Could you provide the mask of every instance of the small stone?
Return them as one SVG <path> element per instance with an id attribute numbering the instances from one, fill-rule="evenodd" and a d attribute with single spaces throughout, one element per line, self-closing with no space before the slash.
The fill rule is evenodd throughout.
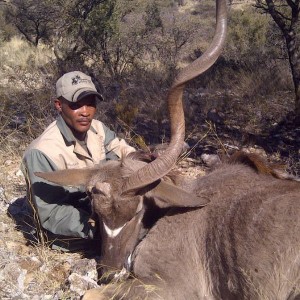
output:
<path id="1" fill-rule="evenodd" d="M 11 160 L 6 160 L 4 163 L 5 166 L 7 166 L 11 165 L 13 161 Z"/>
<path id="2" fill-rule="evenodd" d="M 24 177 L 23 172 L 19 169 L 15 174 L 17 177 Z"/>
<path id="3" fill-rule="evenodd" d="M 76 293 L 80 296 L 82 296 L 85 292 L 85 291 L 89 289 L 98 287 L 98 286 L 97 282 L 89 278 L 90 277 L 80 275 L 76 273 L 72 273 L 69 277 L 68 280 L 70 284 L 70 290 Z"/>

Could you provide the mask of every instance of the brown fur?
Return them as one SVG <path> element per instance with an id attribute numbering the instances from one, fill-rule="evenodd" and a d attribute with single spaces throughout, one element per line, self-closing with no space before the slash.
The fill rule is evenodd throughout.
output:
<path id="1" fill-rule="evenodd" d="M 278 168 L 279 171 L 279 166 L 276 167 L 277 169 L 276 169 L 275 170 L 275 166 L 268 163 L 260 156 L 258 154 L 252 153 L 248 153 L 241 151 L 237 151 L 230 157 L 229 162 L 229 163 L 233 164 L 234 163 L 241 163 L 247 165 L 248 165 L 261 174 L 268 174 L 273 176 L 276 178 L 281 178 L 277 170 Z"/>
<path id="2" fill-rule="evenodd" d="M 99 217 L 99 225 L 102 235 L 102 243 L 100 267 L 104 270 L 115 271 L 124 268 L 130 269 L 134 277 L 119 283 L 112 283 L 102 289 L 88 292 L 85 298 L 91 293 L 97 293 L 95 299 L 140 299 L 283 299 L 298 299 L 300 293 L 300 182 L 274 178 L 273 173 L 258 157 L 239 152 L 230 162 L 220 164 L 218 168 L 205 176 L 194 180 L 172 174 L 172 180 L 166 177 L 145 187 L 134 191 L 129 195 L 122 195 L 122 181 L 146 163 L 127 158 L 122 163 L 113 161 L 100 166 L 97 171 L 81 170 L 84 179 L 90 194 L 95 212 Z M 82 184 L 83 180 L 79 178 L 76 170 L 65 170 L 59 178 L 60 184 L 71 182 Z M 123 228 L 114 238 L 105 230 L 103 221 L 112 230 Z M 53 173 L 39 174 L 46 179 L 54 180 Z M 202 208 L 195 201 L 202 203 L 209 200 L 210 204 Z M 258 166 L 268 172 L 258 172 Z M 167 193 L 163 190 L 167 181 Z"/>
<path id="3" fill-rule="evenodd" d="M 229 163 L 222 164 L 210 174 L 193 181 L 179 179 L 180 185 L 192 193 L 196 193 L 199 198 L 207 198 L 211 200 L 209 205 L 199 209 L 174 208 L 152 225 L 147 235 L 139 244 L 134 252 L 133 271 L 135 279 L 130 279 L 120 284 L 111 284 L 106 287 L 106 291 L 97 290 L 106 300 L 115 295 L 115 299 L 246 299 L 295 299 L 300 296 L 300 218 L 300 182 L 273 178 L 273 171 L 258 157 L 243 153 L 237 153 Z M 149 290 L 148 286 L 155 287 Z"/>

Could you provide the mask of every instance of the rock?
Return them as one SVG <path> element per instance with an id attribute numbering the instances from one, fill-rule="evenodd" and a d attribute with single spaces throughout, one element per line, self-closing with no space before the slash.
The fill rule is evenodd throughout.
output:
<path id="1" fill-rule="evenodd" d="M 260 147 L 245 147 L 241 149 L 243 150 L 242 151 L 246 152 L 247 153 L 254 153 L 262 157 L 267 157 L 267 155 L 264 149 Z"/>
<path id="2" fill-rule="evenodd" d="M 80 296 L 84 294 L 86 290 L 97 287 L 98 286 L 97 282 L 98 278 L 97 269 L 97 264 L 95 259 L 91 259 L 83 258 L 85 259 L 78 260 L 74 262 L 73 263 L 72 270 L 72 274 L 68 277 L 68 281 L 70 284 L 70 290 L 74 292 Z"/>
<path id="3" fill-rule="evenodd" d="M 0 232 L 8 232 L 9 228 L 8 224 L 1 222 L 0 223 Z"/>
<path id="4" fill-rule="evenodd" d="M 214 154 L 203 154 L 202 153 L 201 158 L 206 165 L 211 168 L 212 167 L 214 167 L 218 165 L 221 161 L 219 156 Z"/>
<path id="5" fill-rule="evenodd" d="M 15 174 L 17 177 L 24 177 L 23 172 L 19 169 Z"/>
<path id="6" fill-rule="evenodd" d="M 221 113 L 215 108 L 213 108 L 209 110 L 206 117 L 207 121 L 209 121 L 215 124 L 219 124 L 219 125 L 224 123 L 224 119 L 222 113 Z"/>
<path id="7" fill-rule="evenodd" d="M 98 275 L 97 272 L 97 264 L 95 259 L 90 259 L 84 258 L 80 260 L 78 260 L 73 262 L 72 270 L 70 270 L 74 273 L 76 273 L 83 276 L 86 276 L 92 280 L 98 281 L 97 280 Z"/>
<path id="8" fill-rule="evenodd" d="M 13 162 L 13 161 L 9 159 L 5 161 L 4 164 L 6 166 L 10 166 Z"/>
<path id="9" fill-rule="evenodd" d="M 3 269 L 0 270 L 0 288 L 1 292 L 0 295 L 4 294 L 4 295 L 8 296 L 8 294 L 11 298 L 9 299 L 24 299 L 23 290 L 24 292 L 24 283 L 27 272 L 27 271 L 21 268 L 20 267 L 17 263 L 13 262 L 10 262 L 5 265 Z"/>
<path id="10" fill-rule="evenodd" d="M 5 192 L 4 188 L 0 186 L 0 201 L 4 201 L 5 197 Z"/>
<path id="11" fill-rule="evenodd" d="M 71 291 L 76 293 L 80 296 L 81 296 L 89 289 L 98 287 L 98 286 L 97 282 L 91 279 L 87 276 L 83 276 L 79 274 L 75 273 L 72 273 L 68 278 L 68 280 L 70 284 L 70 289 Z"/>

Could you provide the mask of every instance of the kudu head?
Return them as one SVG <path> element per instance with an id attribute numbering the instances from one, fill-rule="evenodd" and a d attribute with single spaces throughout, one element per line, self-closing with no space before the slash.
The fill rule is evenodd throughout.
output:
<path id="1" fill-rule="evenodd" d="M 157 208 L 176 207 L 200 207 L 206 204 L 207 202 L 173 185 L 166 175 L 170 172 L 182 150 L 185 132 L 185 126 L 182 102 L 182 97 L 185 84 L 211 67 L 221 53 L 225 41 L 227 22 L 227 15 L 226 0 L 217 0 L 216 19 L 216 28 L 215 35 L 211 44 L 205 53 L 190 65 L 185 68 L 179 73 L 170 89 L 167 99 L 170 118 L 171 136 L 170 144 L 164 153 L 151 162 L 147 162 L 137 159 L 138 155 L 133 154 L 119 162 L 115 161 L 106 162 L 92 169 L 68 170 L 46 173 L 37 173 L 36 175 L 55 183 L 67 186 L 85 185 L 92 202 L 92 207 L 99 217 L 99 225 L 101 233 L 102 246 L 101 253 L 101 264 L 109 269 L 130 268 L 132 254 L 137 243 L 143 236 L 147 227 L 153 220 L 148 221 L 147 212 L 148 207 Z"/>
<path id="2" fill-rule="evenodd" d="M 208 203 L 208 199 L 200 199 L 196 196 L 189 193 L 173 184 L 172 180 L 167 176 L 150 183 L 148 185 L 129 190 L 124 193 L 124 182 L 133 174 L 148 164 L 145 160 L 145 155 L 136 152 L 129 155 L 121 161 L 112 161 L 106 162 L 92 169 L 74 169 L 64 170 L 46 173 L 36 173 L 36 175 L 49 181 L 64 186 L 77 186 L 84 185 L 91 200 L 93 211 L 97 214 L 101 241 L 101 254 L 100 263 L 101 269 L 99 273 L 112 273 L 123 269 L 130 270 L 132 255 L 137 244 L 143 237 L 147 231 L 164 212 L 170 207 L 202 207 Z"/>

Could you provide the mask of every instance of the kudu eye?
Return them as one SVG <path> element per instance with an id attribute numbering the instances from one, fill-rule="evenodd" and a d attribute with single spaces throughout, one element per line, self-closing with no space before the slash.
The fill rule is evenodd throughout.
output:
<path id="1" fill-rule="evenodd" d="M 101 195 L 105 196 L 105 192 L 104 194 L 103 191 L 102 191 L 96 187 L 94 187 L 96 186 L 92 187 L 90 191 L 91 191 L 92 194 Z"/>
<path id="2" fill-rule="evenodd" d="M 111 185 L 109 183 L 103 182 L 98 182 L 93 186 L 89 186 L 87 189 L 90 193 L 98 195 L 102 195 L 106 197 L 110 197 Z"/>

